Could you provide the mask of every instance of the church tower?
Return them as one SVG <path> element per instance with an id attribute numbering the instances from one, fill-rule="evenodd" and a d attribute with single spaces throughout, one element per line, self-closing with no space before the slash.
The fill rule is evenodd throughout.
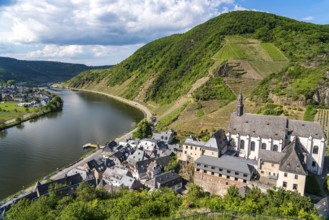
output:
<path id="1" fill-rule="evenodd" d="M 243 115 L 243 109 L 244 107 L 243 102 L 243 98 L 242 91 L 240 91 L 240 93 L 238 97 L 238 101 L 236 107 L 236 115 L 240 117 L 241 116 Z"/>

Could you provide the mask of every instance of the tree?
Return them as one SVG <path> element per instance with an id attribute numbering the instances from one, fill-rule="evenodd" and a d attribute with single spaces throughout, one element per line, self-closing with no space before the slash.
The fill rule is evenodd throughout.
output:
<path id="1" fill-rule="evenodd" d="M 148 138 L 152 136 L 152 125 L 145 119 L 144 119 L 137 125 L 137 129 L 136 132 L 133 133 L 132 137 L 133 139 L 140 138 L 140 139 L 144 138 Z"/>

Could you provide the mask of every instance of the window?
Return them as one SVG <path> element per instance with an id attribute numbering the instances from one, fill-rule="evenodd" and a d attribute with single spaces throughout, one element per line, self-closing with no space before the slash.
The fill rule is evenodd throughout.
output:
<path id="1" fill-rule="evenodd" d="M 211 172 L 211 175 L 214 175 L 214 172 Z"/>
<path id="2" fill-rule="evenodd" d="M 261 149 L 266 150 L 266 143 L 262 143 L 261 148 Z"/>
<path id="3" fill-rule="evenodd" d="M 287 177 L 287 173 L 284 173 L 284 177 Z"/>
<path id="4" fill-rule="evenodd" d="M 186 149 L 188 149 L 188 146 L 186 146 Z"/>
<path id="5" fill-rule="evenodd" d="M 211 169 L 215 169 L 216 168 L 212 166 Z"/>
<path id="6" fill-rule="evenodd" d="M 243 174 L 243 177 L 247 177 L 248 175 L 247 174 Z"/>
<path id="7" fill-rule="evenodd" d="M 251 143 L 251 149 L 249 150 L 254 151 L 255 151 L 255 142 L 253 140 Z"/>
<path id="8" fill-rule="evenodd" d="M 193 148 L 191 145 L 190 147 L 191 151 Z"/>
<path id="9" fill-rule="evenodd" d="M 271 163 L 271 166 L 274 167 L 274 165 L 275 164 Z"/>
<path id="10" fill-rule="evenodd" d="M 205 171 L 204 169 L 204 173 L 207 173 L 206 169 Z"/>
<path id="11" fill-rule="evenodd" d="M 219 167 L 219 171 L 222 171 L 221 167 L 220 169 Z"/>
<path id="12" fill-rule="evenodd" d="M 247 179 L 246 181 L 244 178 L 243 183 L 247 183 Z"/>
<path id="13" fill-rule="evenodd" d="M 187 154 L 187 151 L 185 151 L 185 154 Z"/>
<path id="14" fill-rule="evenodd" d="M 273 145 L 273 151 L 278 151 L 278 145 Z"/>
<path id="15" fill-rule="evenodd" d="M 318 154 L 319 147 L 318 146 L 314 146 L 313 149 L 313 154 Z"/>
<path id="16" fill-rule="evenodd" d="M 222 174 L 219 174 L 219 177 L 222 177 Z"/>
<path id="17" fill-rule="evenodd" d="M 227 173 L 231 173 L 231 171 L 229 170 L 227 170 Z"/>
<path id="18" fill-rule="evenodd" d="M 293 184 L 293 190 L 297 190 L 298 185 L 297 184 Z"/>
<path id="19" fill-rule="evenodd" d="M 207 166 L 209 165 L 204 165 L 205 168 L 209 167 Z"/>
<path id="20" fill-rule="evenodd" d="M 312 167 L 316 167 L 316 162 L 314 161 L 312 161 Z"/>
<path id="21" fill-rule="evenodd" d="M 236 181 L 238 181 L 238 178 L 233 179 Z"/>
<path id="22" fill-rule="evenodd" d="M 228 179 L 230 179 L 230 176 L 225 177 Z"/>
<path id="23" fill-rule="evenodd" d="M 244 140 L 241 140 L 240 143 L 240 149 L 244 149 L 244 146 L 245 144 Z"/>
<path id="24" fill-rule="evenodd" d="M 200 171 L 200 169 L 196 169 L 196 171 Z"/>
<path id="25" fill-rule="evenodd" d="M 298 175 L 294 175 L 296 176 L 293 178 L 298 179 Z"/>
<path id="26" fill-rule="evenodd" d="M 235 175 L 239 175 L 239 173 L 237 172 L 235 172 Z"/>
<path id="27" fill-rule="evenodd" d="M 202 164 L 198 163 L 197 162 L 197 166 L 200 166 Z"/>
<path id="28" fill-rule="evenodd" d="M 287 186 L 287 182 L 283 182 L 283 187 L 286 188 Z"/>

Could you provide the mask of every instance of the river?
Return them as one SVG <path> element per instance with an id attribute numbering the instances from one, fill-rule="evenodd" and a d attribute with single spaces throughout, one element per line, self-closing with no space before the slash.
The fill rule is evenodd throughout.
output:
<path id="1" fill-rule="evenodd" d="M 43 177 L 59 168 L 63 167 L 79 159 L 86 151 L 82 149 L 82 145 L 89 142 L 103 144 L 132 129 L 143 117 L 143 113 L 132 107 L 102 95 L 84 92 L 57 89 L 50 91 L 61 97 L 64 102 L 63 111 L 55 113 L 50 113 L 35 120 L 26 122 L 19 126 L 13 127 L 1 132 L 0 133 L 0 200 L 30 185 L 38 179 Z"/>

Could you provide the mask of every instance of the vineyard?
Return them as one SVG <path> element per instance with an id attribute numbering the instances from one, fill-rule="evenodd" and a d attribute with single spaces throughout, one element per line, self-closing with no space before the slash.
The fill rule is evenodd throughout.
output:
<path id="1" fill-rule="evenodd" d="M 320 122 L 321 125 L 327 137 L 328 137 L 329 133 L 329 110 L 327 109 L 318 109 L 318 112 L 315 118 L 316 121 Z"/>

